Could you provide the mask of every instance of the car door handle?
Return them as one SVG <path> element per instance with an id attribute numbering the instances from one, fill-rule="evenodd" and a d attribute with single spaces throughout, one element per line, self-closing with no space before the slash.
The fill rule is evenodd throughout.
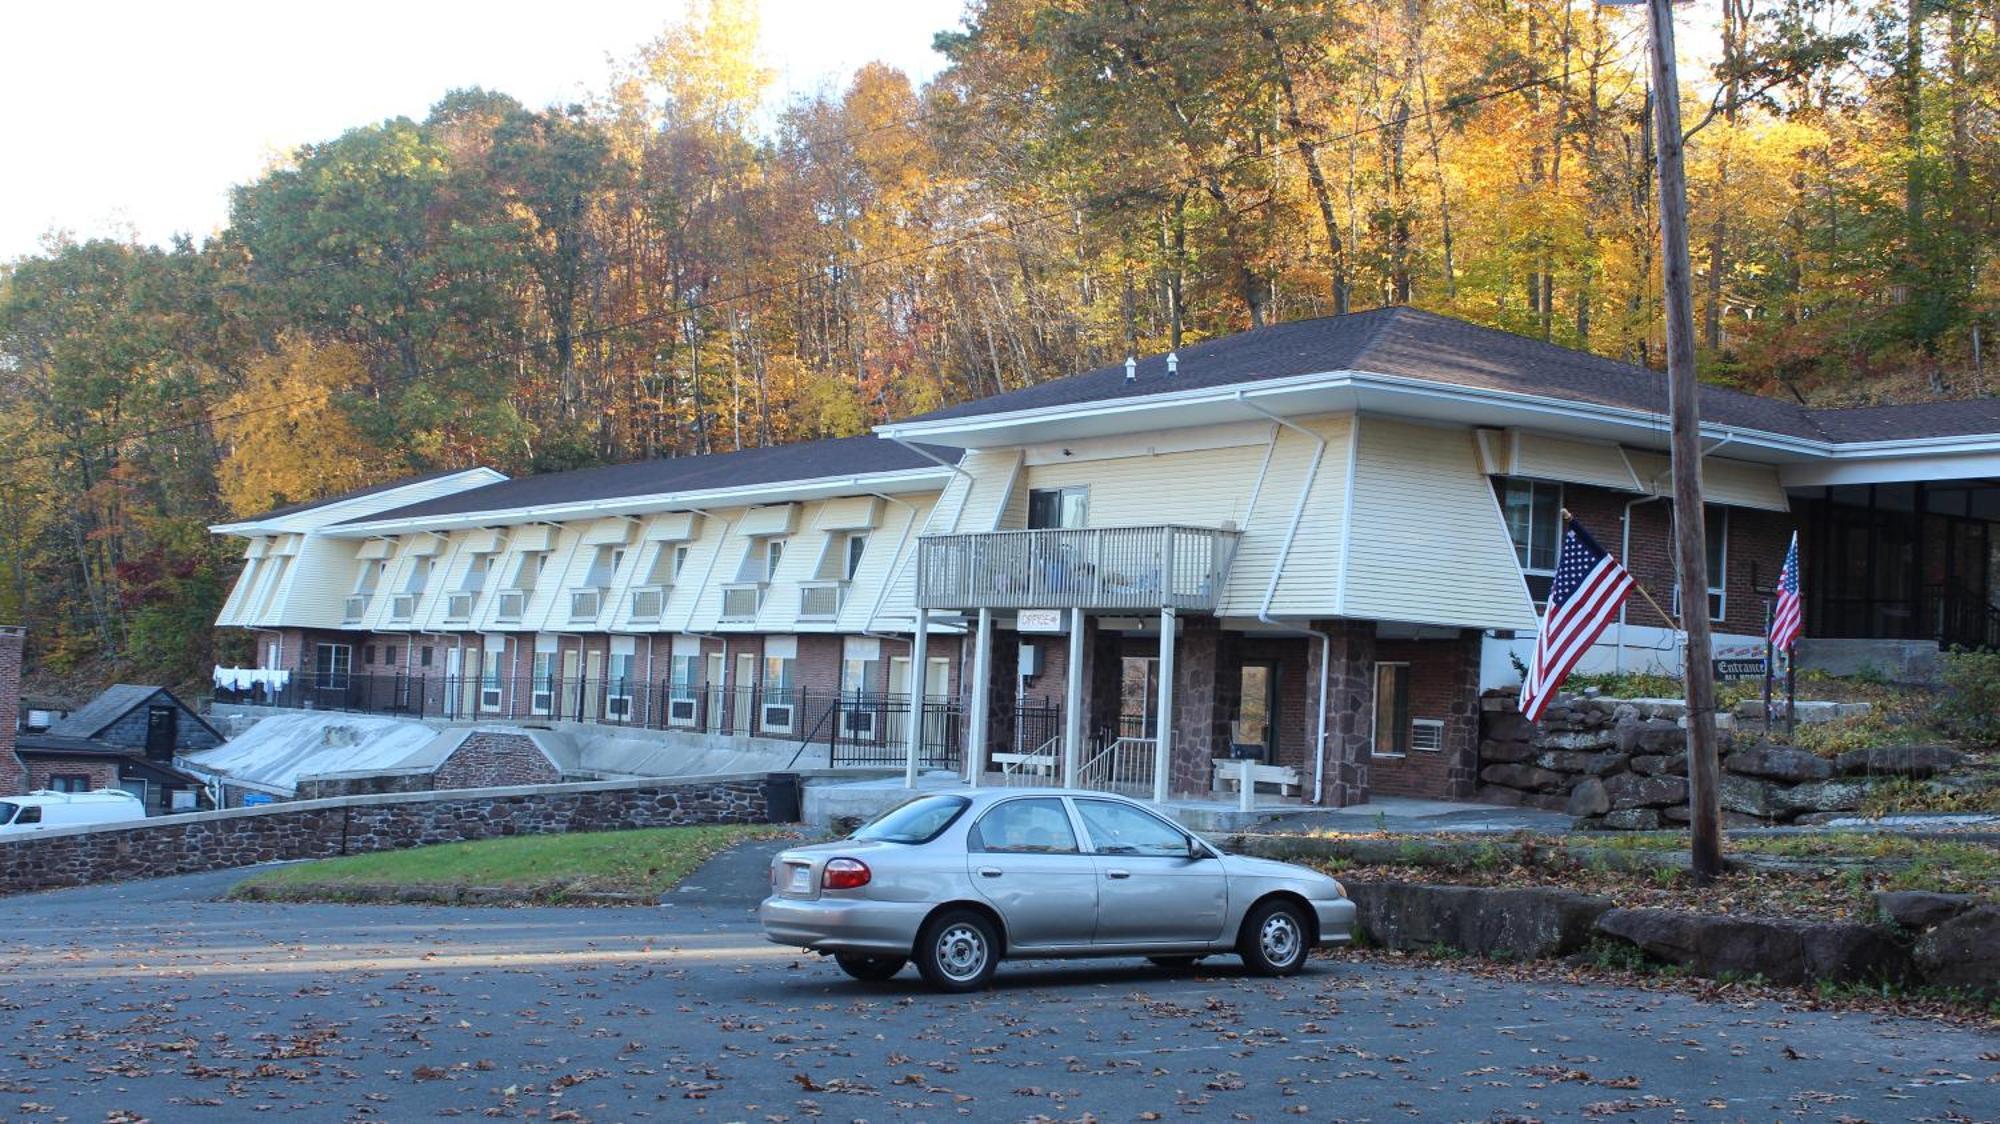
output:
<path id="1" fill-rule="evenodd" d="M 1123 869 L 1110 869 L 1105 872 L 1107 878 L 1114 879 L 1126 879 L 1130 877 L 1130 872 Z"/>
<path id="2" fill-rule="evenodd" d="M 978 872 L 982 877 L 991 878 L 997 878 L 1001 876 L 1003 872 L 998 868 L 988 866 L 979 868 Z"/>

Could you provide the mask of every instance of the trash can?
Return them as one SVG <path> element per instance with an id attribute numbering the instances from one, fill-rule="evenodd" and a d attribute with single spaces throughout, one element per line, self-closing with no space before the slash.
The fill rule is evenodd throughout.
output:
<path id="1" fill-rule="evenodd" d="M 767 823 L 795 823 L 799 821 L 801 810 L 801 776 L 796 773 L 772 773 L 767 775 L 763 793 L 766 805 Z"/>

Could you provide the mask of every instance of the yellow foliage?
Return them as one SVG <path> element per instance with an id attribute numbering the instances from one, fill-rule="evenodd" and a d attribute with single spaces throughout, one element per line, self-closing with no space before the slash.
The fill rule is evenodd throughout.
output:
<path id="1" fill-rule="evenodd" d="M 399 460 L 369 442 L 351 422 L 337 398 L 366 384 L 367 374 L 362 358 L 350 347 L 340 343 L 318 344 L 300 334 L 286 334 L 275 354 L 264 355 L 249 363 L 243 385 L 221 405 L 215 425 L 227 451 L 218 472 L 222 499 L 238 516 L 348 491 L 399 475 L 407 469 Z"/>

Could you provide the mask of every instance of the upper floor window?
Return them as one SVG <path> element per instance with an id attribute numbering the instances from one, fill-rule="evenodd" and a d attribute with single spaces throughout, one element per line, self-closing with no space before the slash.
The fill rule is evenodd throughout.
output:
<path id="1" fill-rule="evenodd" d="M 421 594 L 425 588 L 431 571 L 432 561 L 427 557 L 420 557 L 413 560 L 404 587 L 404 593 L 413 595 Z"/>
<path id="2" fill-rule="evenodd" d="M 1563 490 L 1560 484 L 1523 479 L 1501 477 L 1493 481 L 1506 525 L 1533 600 L 1538 607 L 1544 604 L 1549 596 L 1560 548 Z"/>
<path id="3" fill-rule="evenodd" d="M 1411 721 L 1410 712 L 1410 668 L 1406 662 L 1378 662 L 1375 666 L 1375 684 L 1372 752 L 1376 756 L 1405 756 L 1410 746 Z"/>
<path id="4" fill-rule="evenodd" d="M 1726 614 L 1728 512 L 1726 507 L 1710 504 L 1704 506 L 1704 532 L 1707 564 L 1709 620 L 1722 621 Z M 1675 585 L 1675 597 L 1678 602 L 1678 585 Z M 1675 611 L 1680 611 L 1677 603 Z"/>
<path id="5" fill-rule="evenodd" d="M 818 567 L 816 578 L 820 580 L 832 580 L 852 581 L 857 572 L 866 547 L 867 534 L 859 532 L 836 533 L 830 537 Z"/>
<path id="6" fill-rule="evenodd" d="M 622 564 L 624 551 L 609 545 L 601 545 L 596 548 L 582 584 L 585 589 L 601 589 L 610 585 L 613 576 Z"/>
<path id="7" fill-rule="evenodd" d="M 1085 485 L 1051 489 L 1030 489 L 1028 505 L 1028 529 L 1076 529 L 1088 526 L 1088 489 Z"/>

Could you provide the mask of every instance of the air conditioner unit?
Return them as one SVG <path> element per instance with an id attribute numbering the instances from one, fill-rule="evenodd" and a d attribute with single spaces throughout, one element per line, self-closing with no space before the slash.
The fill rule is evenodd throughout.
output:
<path id="1" fill-rule="evenodd" d="M 548 714 L 553 710 L 554 700 L 554 691 L 545 685 L 531 692 L 531 712 L 535 714 Z"/>
<path id="2" fill-rule="evenodd" d="M 787 732 L 792 728 L 794 708 L 789 704 L 766 704 L 762 707 L 760 724 L 766 731 Z"/>
<path id="3" fill-rule="evenodd" d="M 1444 743 L 1444 724 L 1441 720 L 1429 719 L 1414 719 L 1412 723 L 1411 739 L 1410 744 L 1413 750 L 1433 752 L 1442 751 Z"/>
<path id="4" fill-rule="evenodd" d="M 631 695 L 611 695 L 606 698 L 606 717 L 625 721 L 631 717 L 633 700 Z"/>
<path id="5" fill-rule="evenodd" d="M 499 687 L 483 687 L 480 696 L 480 705 L 483 710 L 499 710 L 502 702 L 502 693 Z"/>
<path id="6" fill-rule="evenodd" d="M 852 709 L 844 712 L 842 721 L 846 731 L 850 735 L 858 737 L 871 737 L 875 729 L 875 711 L 871 709 Z"/>
<path id="7" fill-rule="evenodd" d="M 692 698 L 673 698 L 668 701 L 668 713 L 669 721 L 675 724 L 693 725 L 697 718 L 697 700 Z"/>

